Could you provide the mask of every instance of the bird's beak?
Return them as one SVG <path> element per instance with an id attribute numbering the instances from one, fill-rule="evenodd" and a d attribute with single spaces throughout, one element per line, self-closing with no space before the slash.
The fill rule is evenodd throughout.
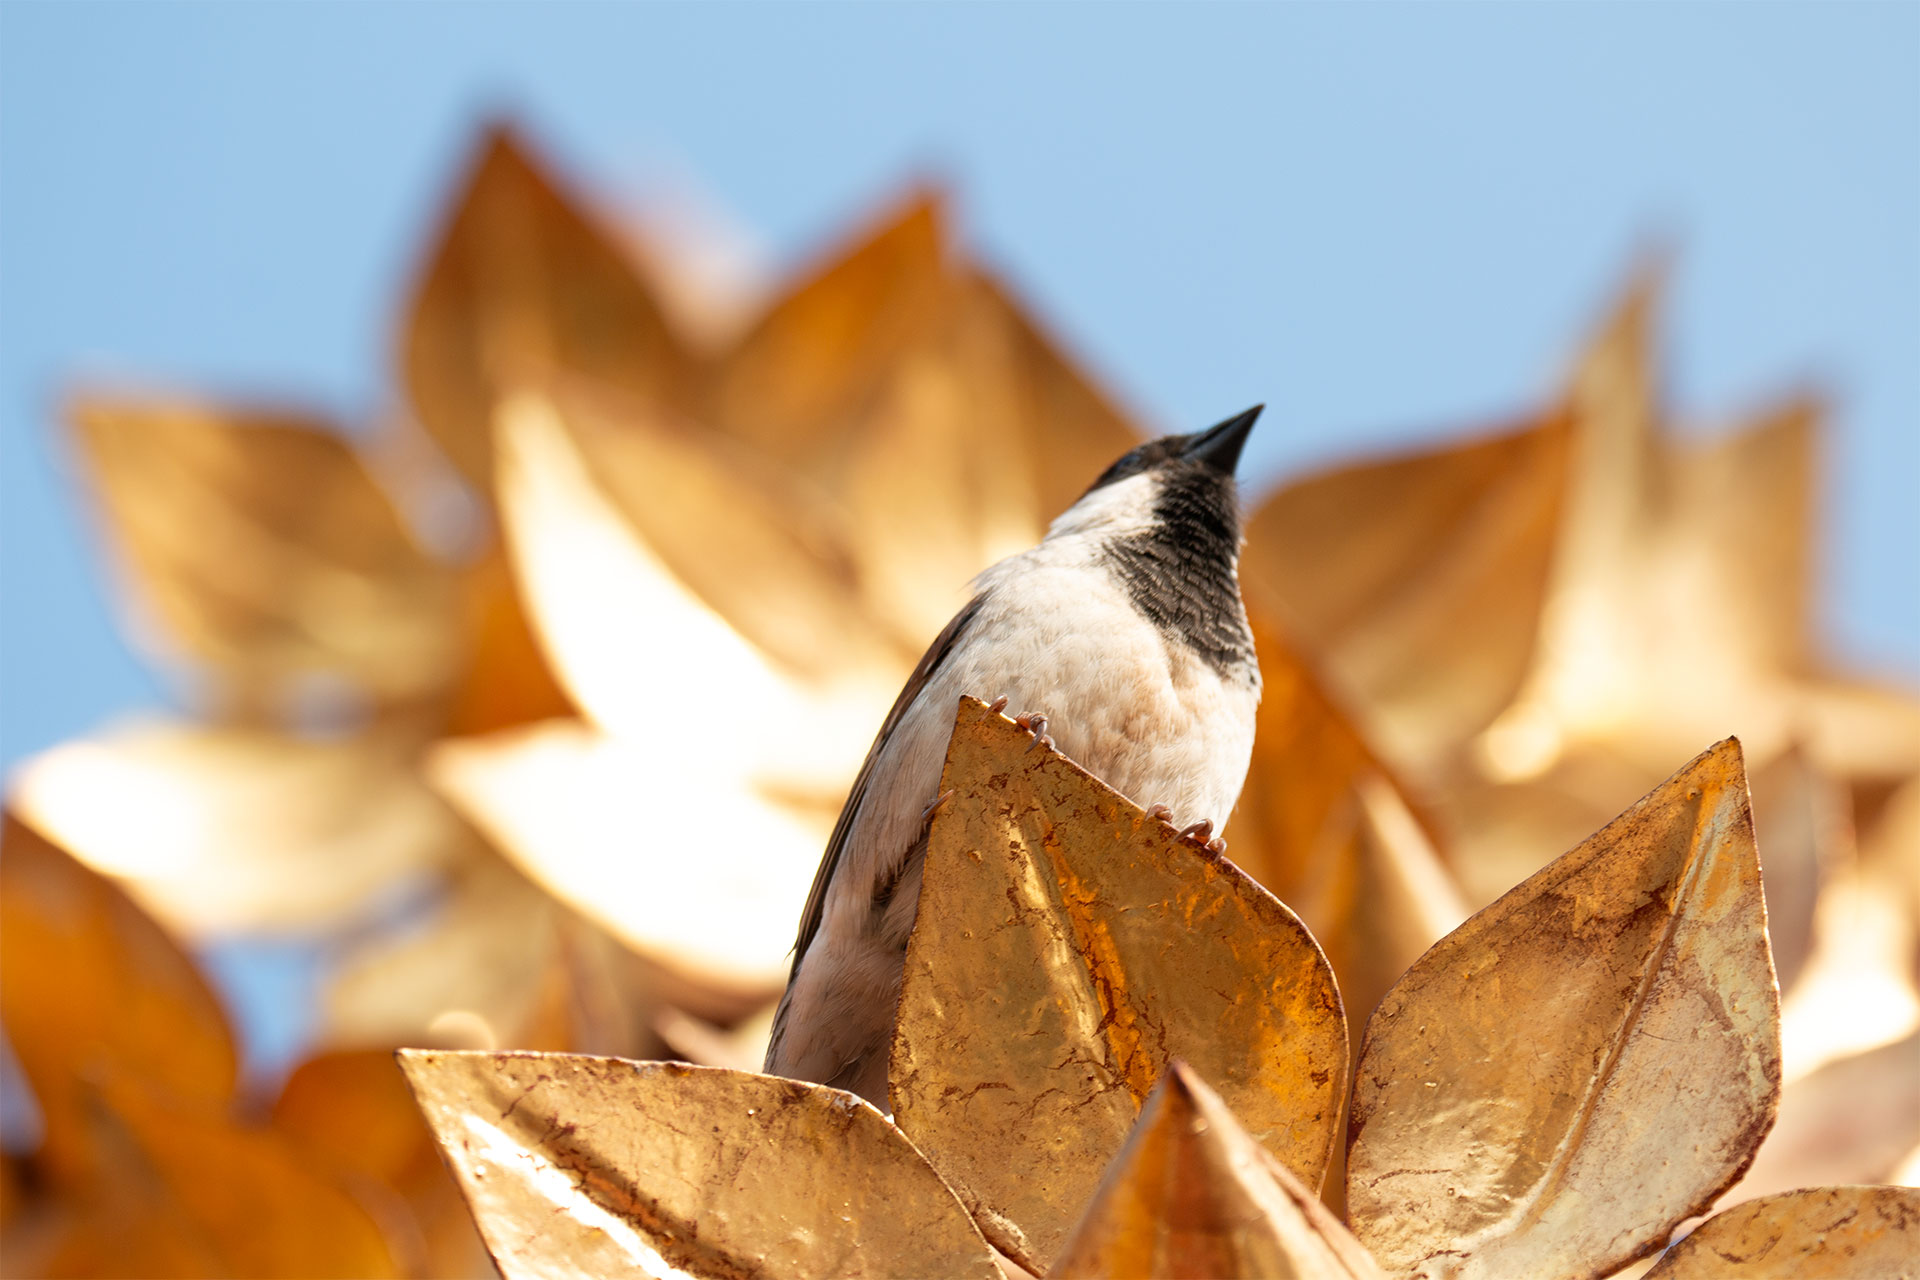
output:
<path id="1" fill-rule="evenodd" d="M 1181 457 L 1202 462 L 1226 475 L 1233 476 L 1246 439 L 1265 405 L 1256 405 L 1240 414 L 1223 421 L 1193 437 L 1182 453 Z"/>

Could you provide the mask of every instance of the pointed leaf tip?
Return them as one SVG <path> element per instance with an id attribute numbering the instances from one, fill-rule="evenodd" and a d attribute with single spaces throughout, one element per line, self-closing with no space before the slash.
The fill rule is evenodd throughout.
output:
<path id="1" fill-rule="evenodd" d="M 1366 1252 L 1310 1191 L 1248 1135 L 1226 1104 L 1187 1064 L 1175 1059 L 1168 1066 L 1049 1275 L 1070 1277 L 1270 1277 L 1274 1280 L 1384 1280 Z"/>
<path id="2" fill-rule="evenodd" d="M 1324 1177 L 1344 1093 L 1348 1055 L 1344 1014 L 1327 960 L 1296 916 L 1226 859 L 1197 848 L 1060 754 L 1033 750 L 1028 732 L 969 697 L 959 707 L 940 790 L 954 794 L 933 821 L 917 920 L 909 946 L 892 1062 L 892 1098 L 899 1123 L 974 1209 L 990 1239 L 1026 1266 L 1051 1260 L 1169 1060 L 1177 1054 L 1211 1076 L 1259 1142 L 1311 1187 Z M 1031 1135 L 1027 1159 L 1006 1160 L 1007 1134 Z"/>
<path id="3" fill-rule="evenodd" d="M 398 1059 L 506 1280 L 560 1275 L 736 1277 L 744 1275 L 849 1276 L 961 1275 L 992 1280 L 999 1275 L 990 1251 L 952 1193 L 901 1133 L 864 1102 L 839 1090 L 727 1069 L 560 1054 L 399 1051 Z"/>
<path id="4" fill-rule="evenodd" d="M 1739 745 L 1730 738 L 1704 753 L 1612 823 L 1462 925 L 1418 961 L 1375 1011 L 1355 1078 L 1347 1190 L 1358 1236 L 1388 1268 L 1421 1277 L 1533 1274 L 1602 1275 L 1657 1247 L 1674 1225 L 1704 1209 L 1741 1174 L 1773 1121 L 1780 1085 L 1779 1009 Z"/>

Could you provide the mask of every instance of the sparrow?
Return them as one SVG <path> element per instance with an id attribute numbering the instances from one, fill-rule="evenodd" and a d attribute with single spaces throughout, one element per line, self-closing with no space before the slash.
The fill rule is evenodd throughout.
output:
<path id="1" fill-rule="evenodd" d="M 1028 709 L 1017 723 L 1165 821 L 1174 813 L 1226 817 L 1237 800 L 1249 766 L 1261 680 L 1237 574 L 1241 535 L 1235 468 L 1261 405 L 1203 431 L 1146 442 L 1117 459 L 1049 529 L 1040 544 L 992 565 L 973 582 L 973 595 L 922 656 L 878 732 L 837 821 L 803 910 L 790 979 L 776 1014 L 765 1071 L 854 1091 L 886 1113 L 890 1045 L 927 842 L 956 705 L 964 694 Z M 1180 834 L 1223 850 L 1207 817 Z"/>

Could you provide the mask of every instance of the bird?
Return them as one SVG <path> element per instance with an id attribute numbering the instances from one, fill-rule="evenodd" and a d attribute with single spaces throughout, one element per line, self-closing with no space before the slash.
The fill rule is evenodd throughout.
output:
<path id="1" fill-rule="evenodd" d="M 1212 820 L 1229 815 L 1249 770 L 1261 678 L 1238 580 L 1241 527 L 1235 471 L 1260 405 L 1201 431 L 1149 440 L 1120 457 L 1049 527 L 1042 541 L 989 567 L 973 581 L 971 596 L 920 659 L 878 731 L 832 832 L 802 913 L 788 985 L 778 1006 L 765 1062 L 766 1073 L 846 1089 L 888 1113 L 888 1060 L 908 941 L 917 913 L 923 860 L 956 706 L 964 694 L 1022 708 L 1018 724 L 1166 822 L 1176 813 L 1202 816 L 1179 834 L 1224 852 Z"/>

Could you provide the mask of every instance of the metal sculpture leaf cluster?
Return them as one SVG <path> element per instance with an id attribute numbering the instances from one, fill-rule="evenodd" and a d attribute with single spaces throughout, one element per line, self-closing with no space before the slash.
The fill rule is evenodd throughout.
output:
<path id="1" fill-rule="evenodd" d="M 1920 1249 L 1920 1191 L 1920 1163 L 1920 699 L 1834 667 L 1811 638 L 1820 404 L 1793 397 L 1713 440 L 1669 429 L 1654 392 L 1659 271 L 1641 270 L 1545 406 L 1481 437 L 1297 479 L 1253 501 L 1243 573 L 1266 683 L 1253 764 L 1225 858 L 1208 854 L 977 702 L 958 707 L 894 1044 L 891 1118 L 844 1093 L 756 1074 L 800 903 L 847 783 L 909 664 L 984 564 L 1026 543 L 1141 431 L 953 239 L 939 195 L 918 191 L 747 314 L 675 274 L 676 250 L 588 207 L 508 131 L 492 131 L 428 249 L 398 329 L 398 407 L 359 433 L 289 408 L 77 393 L 66 417 L 134 639 L 192 692 L 190 715 L 110 727 L 30 760 L 10 782 L 0 874 L 0 1017 L 10 1047 L 0 1249 L 5 1274 L 546 1275 L 764 1275 L 1545 1276 L 1663 1275 L 1900 1275 Z M 284 1082 L 251 1078 L 196 952 L 265 939 L 319 956 L 311 1051 Z"/>

